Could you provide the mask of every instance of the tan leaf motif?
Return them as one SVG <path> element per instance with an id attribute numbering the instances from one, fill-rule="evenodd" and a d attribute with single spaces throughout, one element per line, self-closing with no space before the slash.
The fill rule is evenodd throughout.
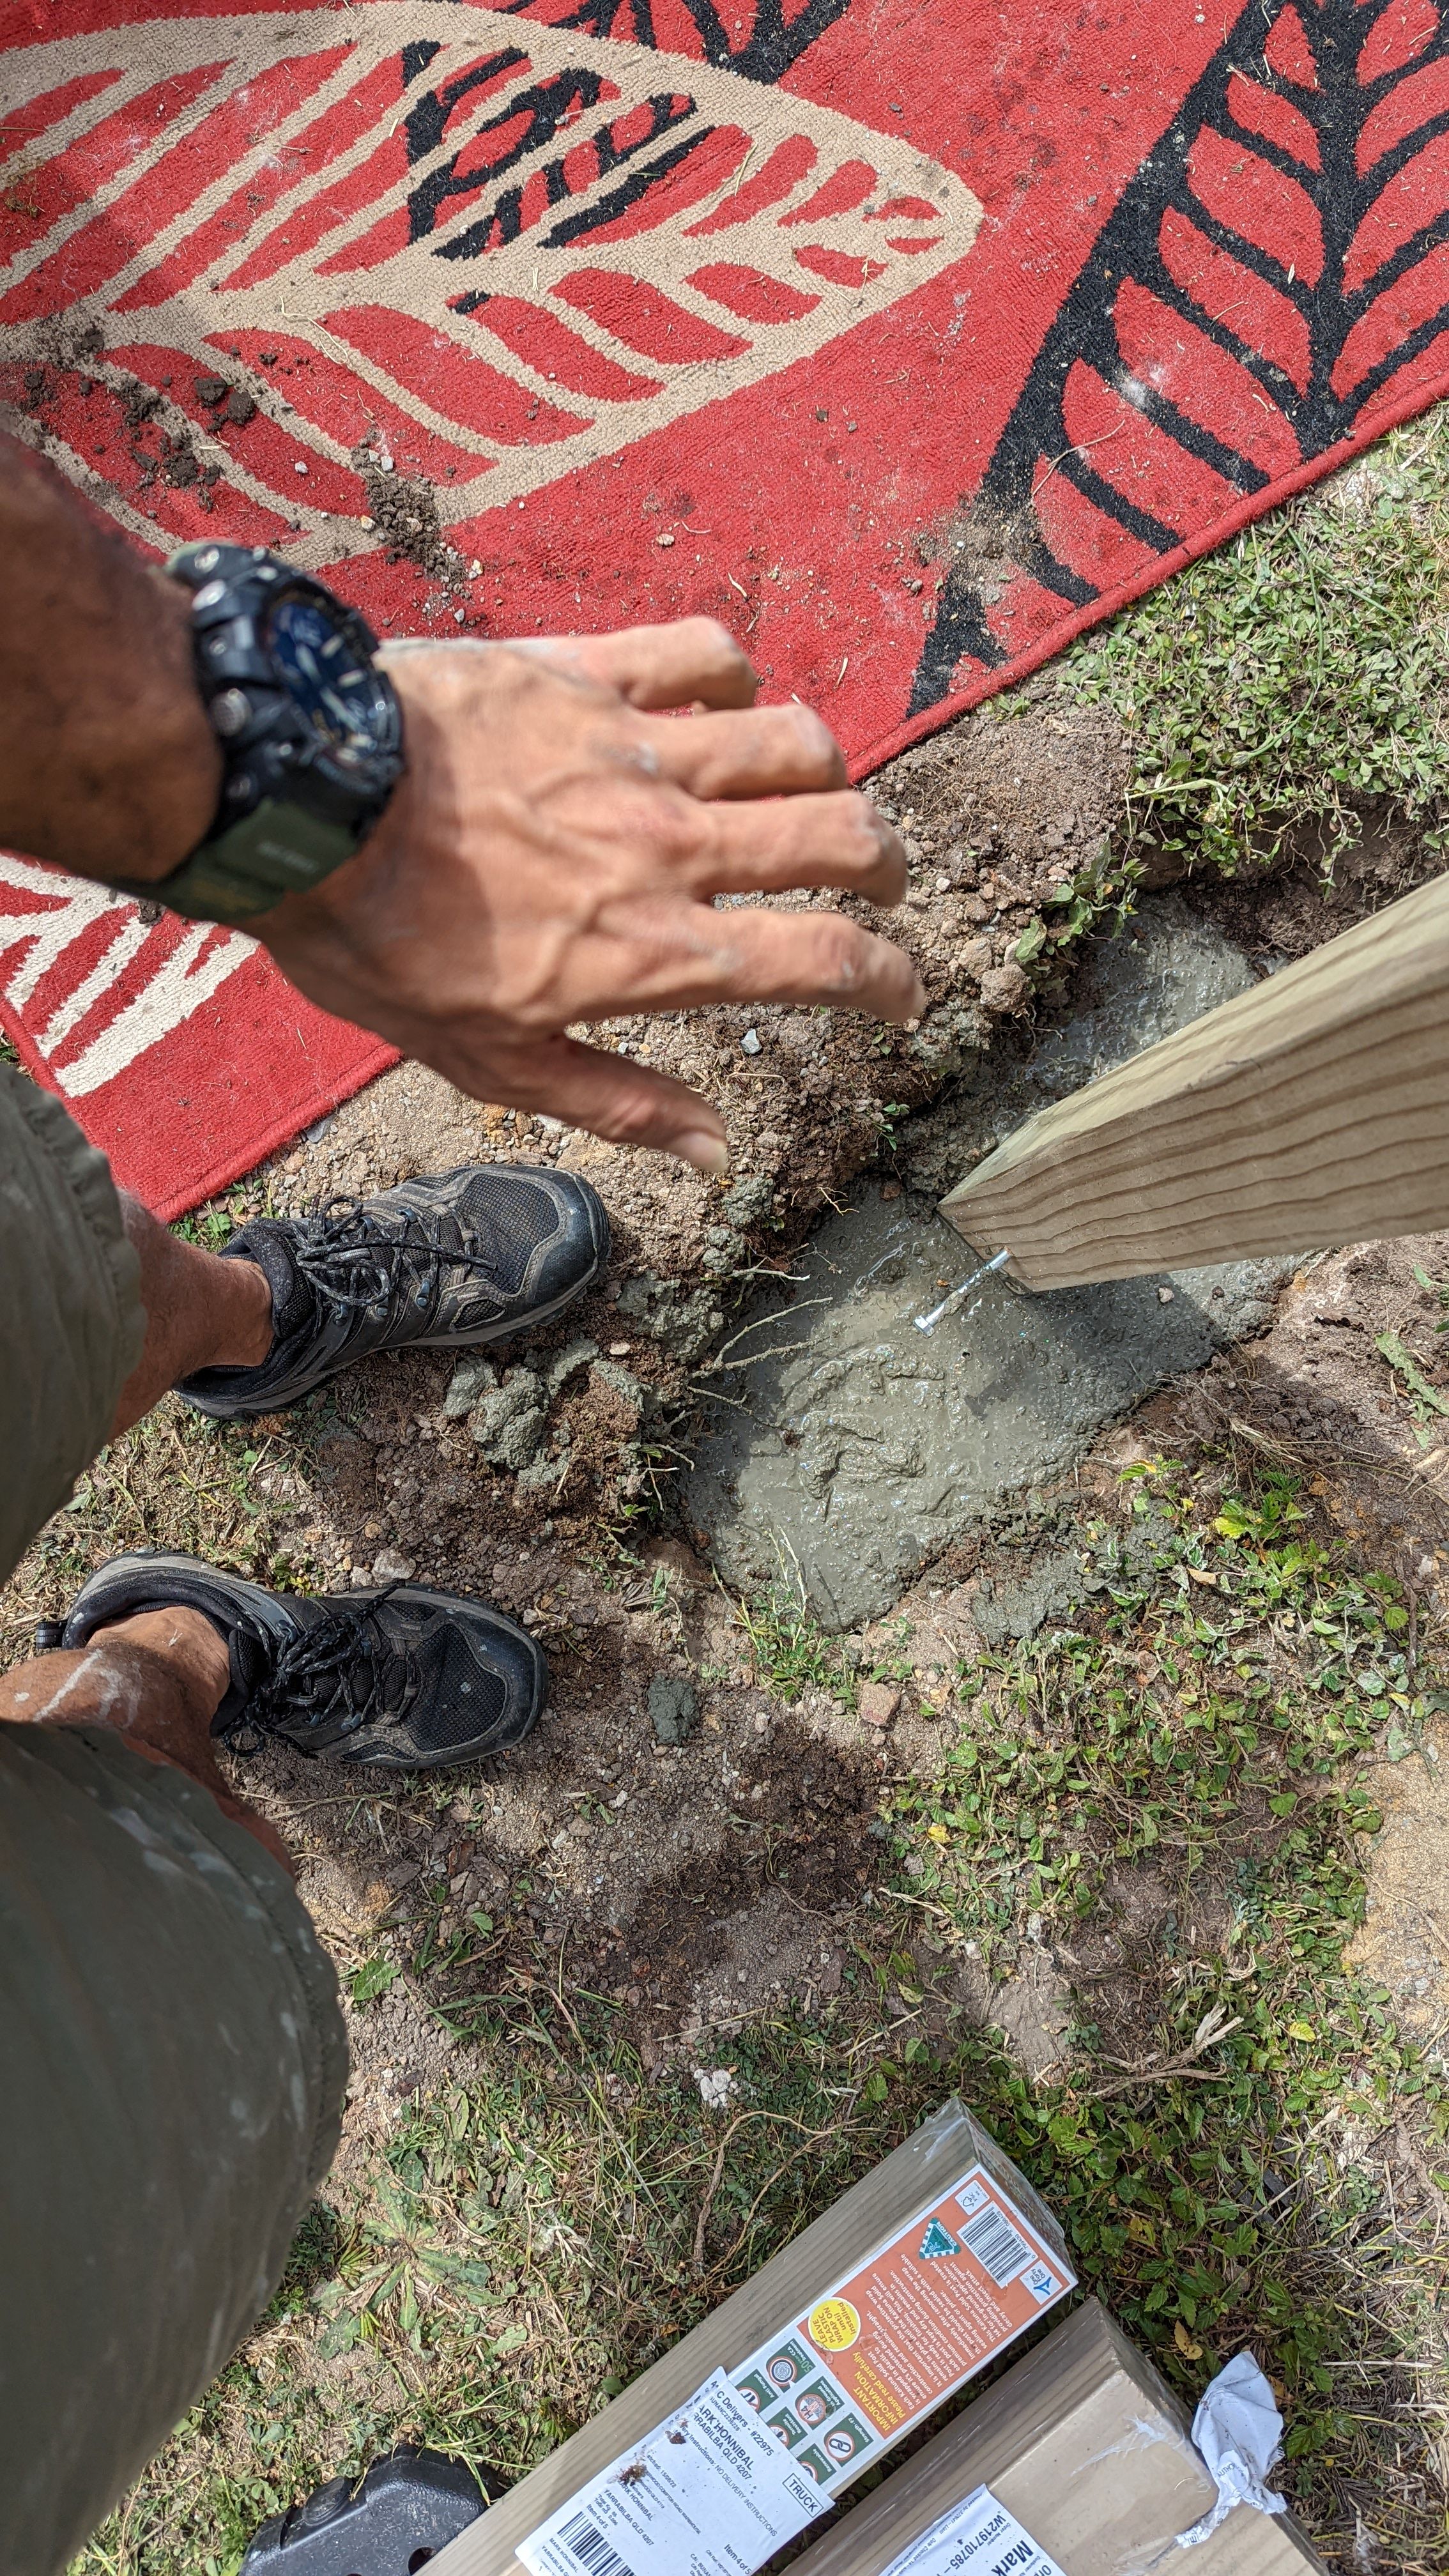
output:
<path id="1" fill-rule="evenodd" d="M 0 360 L 54 359 L 57 312 L 90 327 L 86 371 L 116 389 L 148 387 L 160 426 L 183 427 L 251 502 L 301 524 L 287 551 L 303 563 L 332 557 L 339 514 L 356 524 L 368 508 L 359 465 L 389 466 L 400 429 L 422 436 L 444 525 L 528 493 L 794 364 L 880 312 L 971 250 L 982 208 L 960 179 L 894 136 L 734 70 L 486 8 L 406 0 L 326 18 L 287 12 L 164 20 L 32 47 L 7 64 L 10 96 L 57 110 L 0 171 L 0 195 L 20 174 L 36 211 L 0 280 Z M 235 350 L 251 369 L 246 402 L 221 418 L 199 390 Z M 151 523 L 121 495 L 106 497 L 116 517 L 153 539 Z M 81 479 L 94 473 L 71 438 L 51 439 Z"/>

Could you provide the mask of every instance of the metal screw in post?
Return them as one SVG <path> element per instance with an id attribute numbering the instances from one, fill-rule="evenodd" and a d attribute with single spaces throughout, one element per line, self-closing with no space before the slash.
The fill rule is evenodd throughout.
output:
<path id="1" fill-rule="evenodd" d="M 999 1252 L 961 1283 L 930 1311 L 914 1318 L 917 1329 L 929 1333 L 949 1313 L 958 1307 L 971 1290 L 990 1274 L 1001 1271 L 1011 1258 L 1008 1248 L 1003 1247 Z"/>

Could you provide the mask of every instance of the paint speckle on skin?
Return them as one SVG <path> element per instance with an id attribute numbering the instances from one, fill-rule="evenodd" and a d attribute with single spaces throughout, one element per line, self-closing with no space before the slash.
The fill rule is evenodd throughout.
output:
<path id="1" fill-rule="evenodd" d="M 96 1697 L 96 1706 L 87 1713 L 87 1722 L 129 1728 L 139 1712 L 138 1682 L 133 1674 L 129 1678 L 114 1670 L 104 1649 L 92 1648 L 37 1712 L 35 1722 L 55 1721 L 56 1715 L 82 1686 L 88 1684 Z"/>

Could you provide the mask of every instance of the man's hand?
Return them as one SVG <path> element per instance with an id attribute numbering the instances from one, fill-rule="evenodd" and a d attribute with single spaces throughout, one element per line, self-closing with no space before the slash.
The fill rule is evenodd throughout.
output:
<path id="1" fill-rule="evenodd" d="M 756 711 L 750 665 L 720 625 L 700 620 L 606 637 L 504 645 L 394 645 L 385 659 L 404 706 L 408 771 L 364 848 L 307 896 L 290 897 L 253 925 L 285 973 L 319 1005 L 371 1028 L 475 1095 L 674 1152 L 712 1171 L 726 1164 L 721 1120 L 697 1095 L 622 1056 L 574 1043 L 565 1032 L 579 1022 L 728 1001 L 826 1002 L 903 1021 L 923 1007 L 917 976 L 902 952 L 834 913 L 714 906 L 714 897 L 834 886 L 889 906 L 905 891 L 902 845 L 863 799 L 845 790 L 842 757 L 821 721 L 798 704 Z M 194 682 L 188 600 L 32 455 L 0 437 L 0 841 L 92 878 L 164 881 L 211 828 L 220 792 L 222 760 Z"/>
<path id="2" fill-rule="evenodd" d="M 835 913 L 713 906 L 713 897 L 830 886 L 891 906 L 906 888 L 904 848 L 865 799 L 845 789 L 842 755 L 822 722 L 802 706 L 754 709 L 754 673 L 723 627 L 702 619 L 604 637 L 506 645 L 414 643 L 391 647 L 383 658 L 404 706 L 408 772 L 362 851 L 308 895 L 288 897 L 254 926 L 285 974 L 318 1004 L 374 1030 L 478 1098 L 555 1116 L 615 1140 L 652 1145 L 715 1172 L 727 1166 L 722 1122 L 698 1095 L 626 1057 L 577 1043 L 564 1033 L 574 1023 L 730 1001 L 827 1002 L 903 1022 L 924 1006 L 916 971 L 900 950 Z M 703 707 L 679 717 L 650 710 Z"/>

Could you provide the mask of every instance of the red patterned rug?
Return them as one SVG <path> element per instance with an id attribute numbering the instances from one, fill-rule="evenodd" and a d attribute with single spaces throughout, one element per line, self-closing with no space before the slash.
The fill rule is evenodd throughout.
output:
<path id="1" fill-rule="evenodd" d="M 861 775 L 1439 395 L 1449 373 L 1449 36 L 1434 0 L 582 0 L 355 0 L 226 11 L 188 0 L 15 0 L 0 12 L 0 392 L 66 474 L 150 549 L 210 534 L 263 542 L 321 573 L 386 631 L 504 634 L 716 613 L 745 638 L 773 696 L 795 691 L 827 713 Z M 132 1182 L 169 1213 L 194 1202 L 375 1072 L 385 1051 L 297 1000 L 245 940 L 165 921 L 16 861 L 0 861 L 0 1020 Z"/>

